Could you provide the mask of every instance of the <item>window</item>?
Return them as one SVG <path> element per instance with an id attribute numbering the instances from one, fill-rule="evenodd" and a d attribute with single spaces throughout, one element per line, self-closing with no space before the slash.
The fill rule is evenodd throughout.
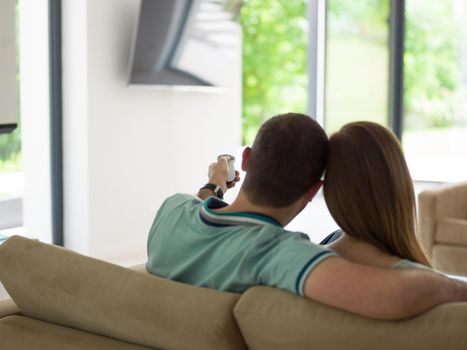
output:
<path id="1" fill-rule="evenodd" d="M 467 18 L 467 3 L 462 0 L 359 0 L 311 0 L 311 17 L 324 24 L 315 28 L 324 28 L 325 34 L 310 30 L 310 47 L 326 47 L 324 63 L 316 66 L 318 70 L 324 71 L 322 81 L 310 81 L 311 100 L 317 99 L 316 108 L 309 113 L 316 114 L 330 134 L 349 121 L 370 120 L 390 127 L 401 140 L 413 180 L 443 182 L 467 180 L 467 28 L 463 24 Z M 318 61 L 321 53 L 316 49 L 310 58 Z M 325 10 L 319 13 L 320 4 Z"/>
<path id="2" fill-rule="evenodd" d="M 390 127 L 401 140 L 413 179 L 421 181 L 445 182 L 467 180 L 467 27 L 464 23 L 467 18 L 467 3 L 463 0 L 307 0 L 287 1 L 245 0 L 241 12 L 241 20 L 243 27 L 243 142 L 250 145 L 259 126 L 272 115 L 289 111 L 306 112 L 320 121 L 330 134 L 346 123 L 358 120 L 369 120 Z"/>
<path id="3" fill-rule="evenodd" d="M 467 180 L 467 29 L 465 25 L 467 17 L 467 3 L 463 0 L 406 0 L 405 19 L 404 90 L 404 108 L 403 145 L 413 177 L 420 180 L 449 181 Z"/>
<path id="4" fill-rule="evenodd" d="M 51 109 L 51 86 L 54 79 L 50 79 L 49 68 L 58 67 L 57 61 L 52 62 L 50 57 L 54 57 L 49 51 L 49 37 L 56 34 L 54 29 L 49 30 L 49 18 L 53 19 L 57 17 L 54 13 L 49 16 L 49 9 L 56 8 L 50 5 L 56 1 L 50 0 L 37 0 L 33 1 L 16 1 L 17 46 L 19 53 L 17 57 L 20 74 L 17 76 L 21 83 L 19 87 L 21 118 L 20 117 L 21 131 L 17 130 L 5 138 L 1 150 L 7 149 L 4 145 L 8 144 L 8 152 L 3 153 L 2 157 L 0 176 L 0 193 L 3 187 L 8 190 L 2 192 L 3 202 L 0 198 L 0 229 L 3 235 L 20 234 L 46 242 L 60 242 L 53 237 L 52 218 L 55 217 L 51 207 L 51 185 L 58 186 L 60 183 L 56 177 L 51 176 L 51 149 L 54 153 L 57 146 L 51 147 L 51 126 L 59 130 L 59 126 L 51 122 Z"/>
<path id="5" fill-rule="evenodd" d="M 298 112 L 305 113 L 307 109 L 307 94 L 308 76 L 306 63 L 307 57 L 308 25 L 307 12 L 308 0 L 280 0 L 276 1 L 262 0 L 244 0 L 240 17 L 243 34 L 243 144 L 251 144 L 260 125 L 266 120 L 274 115 L 287 112 Z"/>
<path id="6" fill-rule="evenodd" d="M 358 120 L 368 120 L 388 126 L 389 50 L 388 46 L 389 30 L 388 20 L 389 16 L 389 0 L 361 0 L 357 1 L 341 0 L 327 0 L 326 32 L 325 81 L 324 126 L 327 132 L 331 133 L 348 122 Z"/>

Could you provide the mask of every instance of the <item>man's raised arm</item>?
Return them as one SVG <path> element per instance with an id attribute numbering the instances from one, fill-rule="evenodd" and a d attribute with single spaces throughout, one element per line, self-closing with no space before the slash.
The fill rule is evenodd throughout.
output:
<path id="1" fill-rule="evenodd" d="M 310 272 L 304 284 L 304 293 L 306 297 L 325 304 L 371 318 L 389 320 L 396 320 L 415 316 L 442 303 L 460 301 L 467 301 L 467 283 L 451 279 L 432 271 L 419 269 L 403 269 L 377 268 L 350 262 L 340 257 L 332 257 L 323 261 Z"/>

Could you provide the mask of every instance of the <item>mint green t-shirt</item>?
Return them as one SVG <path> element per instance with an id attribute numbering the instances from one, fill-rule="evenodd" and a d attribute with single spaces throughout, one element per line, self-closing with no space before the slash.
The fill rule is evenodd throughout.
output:
<path id="1" fill-rule="evenodd" d="M 213 196 L 203 202 L 193 195 L 176 194 L 165 201 L 157 213 L 149 234 L 147 271 L 152 274 L 184 283 L 232 292 L 242 292 L 254 285 L 266 285 L 284 289 L 303 296 L 303 283 L 310 271 L 319 263 L 328 257 L 337 255 L 333 251 L 310 242 L 308 236 L 299 232 L 291 232 L 282 228 L 278 222 L 271 218 L 260 214 L 248 212 L 218 213 L 213 210 L 228 205 Z"/>

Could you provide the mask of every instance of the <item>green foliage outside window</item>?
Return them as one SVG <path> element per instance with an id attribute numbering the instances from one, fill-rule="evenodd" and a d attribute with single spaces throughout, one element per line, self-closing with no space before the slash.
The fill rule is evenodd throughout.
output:
<path id="1" fill-rule="evenodd" d="M 405 91 L 406 127 L 413 128 L 448 127 L 455 125 L 455 96 L 460 84 L 460 54 L 459 39 L 461 29 L 454 19 L 455 15 L 453 5 L 454 1 L 413 0 L 406 2 L 406 32 L 404 66 Z"/>
<path id="2" fill-rule="evenodd" d="M 273 115 L 291 111 L 305 113 L 306 109 L 307 90 L 308 80 L 306 68 L 307 32 L 308 28 L 307 11 L 307 0 L 282 0 L 278 1 L 264 0 L 244 0 L 240 18 L 243 32 L 243 142 L 250 145 L 257 130 L 262 123 Z"/>
<path id="3" fill-rule="evenodd" d="M 275 114 L 290 111 L 305 112 L 307 101 L 307 45 L 308 39 L 307 0 L 245 0 L 241 12 L 240 20 L 243 27 L 243 143 L 251 143 L 252 139 L 261 123 Z M 408 0 L 406 6 L 405 71 L 404 75 L 405 83 L 404 99 L 406 115 L 404 128 L 428 128 L 454 125 L 456 121 L 455 105 L 459 103 L 458 95 L 460 83 L 459 65 L 460 49 L 458 44 L 460 29 L 454 18 L 453 1 L 423 0 Z M 381 34 L 388 31 L 389 0 L 328 0 L 328 18 L 344 29 L 356 24 L 360 27 L 349 33 L 349 44 L 352 35 L 375 35 L 375 46 Z M 351 110 L 353 106 L 340 106 L 340 110 Z"/>
<path id="4" fill-rule="evenodd" d="M 381 28 L 382 23 L 386 24 L 388 19 L 389 9 L 390 4 L 388 0 L 360 0 L 356 1 L 348 0 L 328 0 L 327 3 L 328 9 L 327 14 L 329 21 L 338 21 L 343 24 L 358 23 L 360 27 L 358 31 L 361 33 L 367 32 L 369 34 L 377 32 L 386 31 L 386 28 Z"/>
<path id="5" fill-rule="evenodd" d="M 12 171 L 18 171 L 20 168 L 20 157 L 21 159 L 20 150 L 21 145 L 20 140 L 20 132 L 19 127 L 18 129 L 8 134 L 0 134 L 0 172 L 5 171 L 7 172 Z"/>

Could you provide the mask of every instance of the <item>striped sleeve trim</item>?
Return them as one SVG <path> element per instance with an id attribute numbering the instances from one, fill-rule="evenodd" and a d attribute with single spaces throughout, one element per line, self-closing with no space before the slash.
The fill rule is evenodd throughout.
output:
<path id="1" fill-rule="evenodd" d="M 310 271 L 320 262 L 329 257 L 337 256 L 336 252 L 330 251 L 323 251 L 318 254 L 312 257 L 304 266 L 298 275 L 296 280 L 295 287 L 295 293 L 301 296 L 304 296 L 304 283 Z"/>

